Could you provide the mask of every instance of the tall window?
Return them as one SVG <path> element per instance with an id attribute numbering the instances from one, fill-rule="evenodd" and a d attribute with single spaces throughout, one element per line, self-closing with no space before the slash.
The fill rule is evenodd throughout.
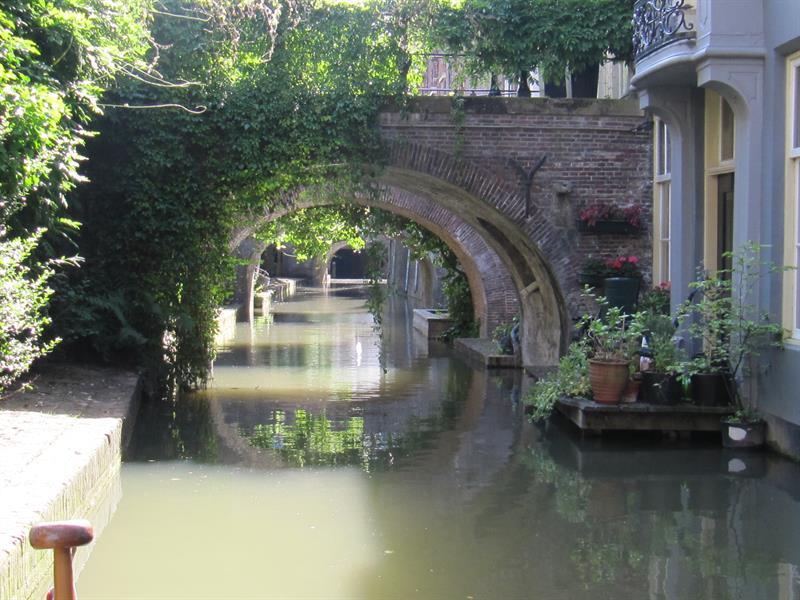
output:
<path id="1" fill-rule="evenodd" d="M 733 250 L 734 188 L 735 180 L 735 114 L 730 104 L 723 97 L 711 90 L 706 90 L 705 125 L 704 143 L 705 147 L 704 260 L 704 266 L 709 272 L 730 269 L 730 259 L 725 256 Z"/>
<path id="2" fill-rule="evenodd" d="M 787 265 L 800 266 L 800 52 L 789 58 L 787 65 L 787 112 L 786 116 L 787 128 L 787 164 L 786 168 L 785 253 L 785 261 Z M 787 272 L 785 280 L 784 301 L 784 316 L 785 325 L 795 339 L 800 339 L 800 273 L 796 270 Z"/>
<path id="3" fill-rule="evenodd" d="M 654 194 L 653 217 L 654 267 L 653 280 L 656 285 L 662 282 L 670 282 L 670 221 L 671 199 L 671 141 L 668 125 L 660 119 L 655 118 L 654 151 Z"/>

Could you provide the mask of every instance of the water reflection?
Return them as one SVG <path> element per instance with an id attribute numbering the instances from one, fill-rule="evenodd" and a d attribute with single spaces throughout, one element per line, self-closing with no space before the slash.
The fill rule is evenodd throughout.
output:
<path id="1" fill-rule="evenodd" d="M 387 373 L 371 370 L 378 362 L 375 334 L 354 290 L 341 294 L 300 294 L 296 301 L 279 305 L 274 320 L 240 328 L 239 337 L 221 351 L 213 388 L 166 405 L 145 407 L 133 449 L 123 469 L 123 498 L 78 584 L 82 598 L 452 598 L 790 600 L 800 597 L 800 476 L 798 465 L 765 455 L 722 451 L 716 440 L 582 439 L 558 421 L 539 428 L 527 424 L 518 413 L 519 375 L 473 371 L 441 349 L 418 344 L 410 332 L 407 306 L 397 303 L 386 320 Z"/>

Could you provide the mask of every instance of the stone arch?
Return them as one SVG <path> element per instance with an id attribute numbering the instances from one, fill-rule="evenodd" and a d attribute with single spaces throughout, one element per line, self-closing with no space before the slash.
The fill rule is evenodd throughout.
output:
<path id="1" fill-rule="evenodd" d="M 522 319 L 523 362 L 528 365 L 554 365 L 567 346 L 570 333 L 570 323 L 563 290 L 578 292 L 576 269 L 570 257 L 570 241 L 545 215 L 542 207 L 536 203 L 528 205 L 517 189 L 491 171 L 455 158 L 445 152 L 400 140 L 395 140 L 388 143 L 388 165 L 375 177 L 381 184 L 427 199 L 435 209 L 456 214 L 482 238 L 504 264 L 518 294 Z"/>
<path id="2" fill-rule="evenodd" d="M 502 260 L 478 233 L 455 213 L 431 204 L 428 200 L 418 198 L 409 192 L 383 187 L 375 197 L 360 197 L 355 200 L 361 204 L 378 207 L 411 219 L 441 238 L 455 254 L 463 268 L 469 282 L 476 319 L 480 322 L 481 336 L 487 336 L 500 323 L 507 322 L 520 312 L 520 305 L 514 283 Z M 232 237 L 231 245 L 233 249 L 252 246 L 250 234 L 262 223 L 300 209 L 331 203 L 322 199 L 302 199 L 299 194 L 294 193 L 270 213 L 251 218 L 248 225 L 237 230 Z M 248 286 L 248 280 L 242 277 L 240 285 Z M 244 290 L 236 296 L 248 297 Z M 239 256 L 245 255 L 238 251 Z"/>
<path id="3" fill-rule="evenodd" d="M 516 313 L 521 313 L 523 364 L 536 366 L 553 365 L 563 353 L 569 340 L 571 325 L 565 297 L 578 295 L 577 269 L 572 258 L 570 237 L 547 217 L 544 207 L 522 197 L 518 188 L 488 169 L 463 161 L 437 149 L 399 140 L 389 140 L 387 166 L 375 170 L 373 177 L 382 190 L 376 199 L 358 198 L 357 202 L 379 206 L 412 219 L 441 237 L 456 254 L 467 272 L 477 317 L 481 319 L 482 335 L 487 335 L 495 325 L 508 320 Z M 260 220 L 275 218 L 292 210 L 325 203 L 318 200 L 299 201 L 296 193 L 284 203 L 287 207 L 255 219 L 251 227 L 237 231 L 233 241 L 244 240 Z"/>

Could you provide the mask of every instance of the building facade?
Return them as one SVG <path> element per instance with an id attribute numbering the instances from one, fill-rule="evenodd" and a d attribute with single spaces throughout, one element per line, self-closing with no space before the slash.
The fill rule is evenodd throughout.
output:
<path id="1" fill-rule="evenodd" d="M 638 94 L 641 106 L 654 116 L 654 281 L 671 281 L 673 308 L 685 300 L 699 267 L 711 271 L 728 266 L 723 254 L 751 242 L 762 245 L 764 257 L 776 263 L 795 266 L 800 263 L 800 0 L 695 0 L 691 6 L 684 0 L 638 0 L 635 6 L 635 73 L 630 84 Z M 770 442 L 784 452 L 800 458 L 800 271 L 793 270 L 764 279 L 758 288 L 756 302 L 776 320 L 782 323 L 789 336 L 784 350 L 769 351 L 760 357 L 745 390 L 768 420 Z"/>

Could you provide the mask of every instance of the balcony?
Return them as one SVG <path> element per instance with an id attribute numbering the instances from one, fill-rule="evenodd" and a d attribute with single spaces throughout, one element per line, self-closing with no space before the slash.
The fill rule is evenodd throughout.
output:
<path id="1" fill-rule="evenodd" d="M 695 23 L 696 19 L 696 12 L 693 6 L 686 5 L 686 0 L 637 0 L 634 7 L 633 23 L 634 27 L 633 42 L 634 55 L 636 63 L 665 46 L 682 41 L 694 41 L 696 37 Z"/>

